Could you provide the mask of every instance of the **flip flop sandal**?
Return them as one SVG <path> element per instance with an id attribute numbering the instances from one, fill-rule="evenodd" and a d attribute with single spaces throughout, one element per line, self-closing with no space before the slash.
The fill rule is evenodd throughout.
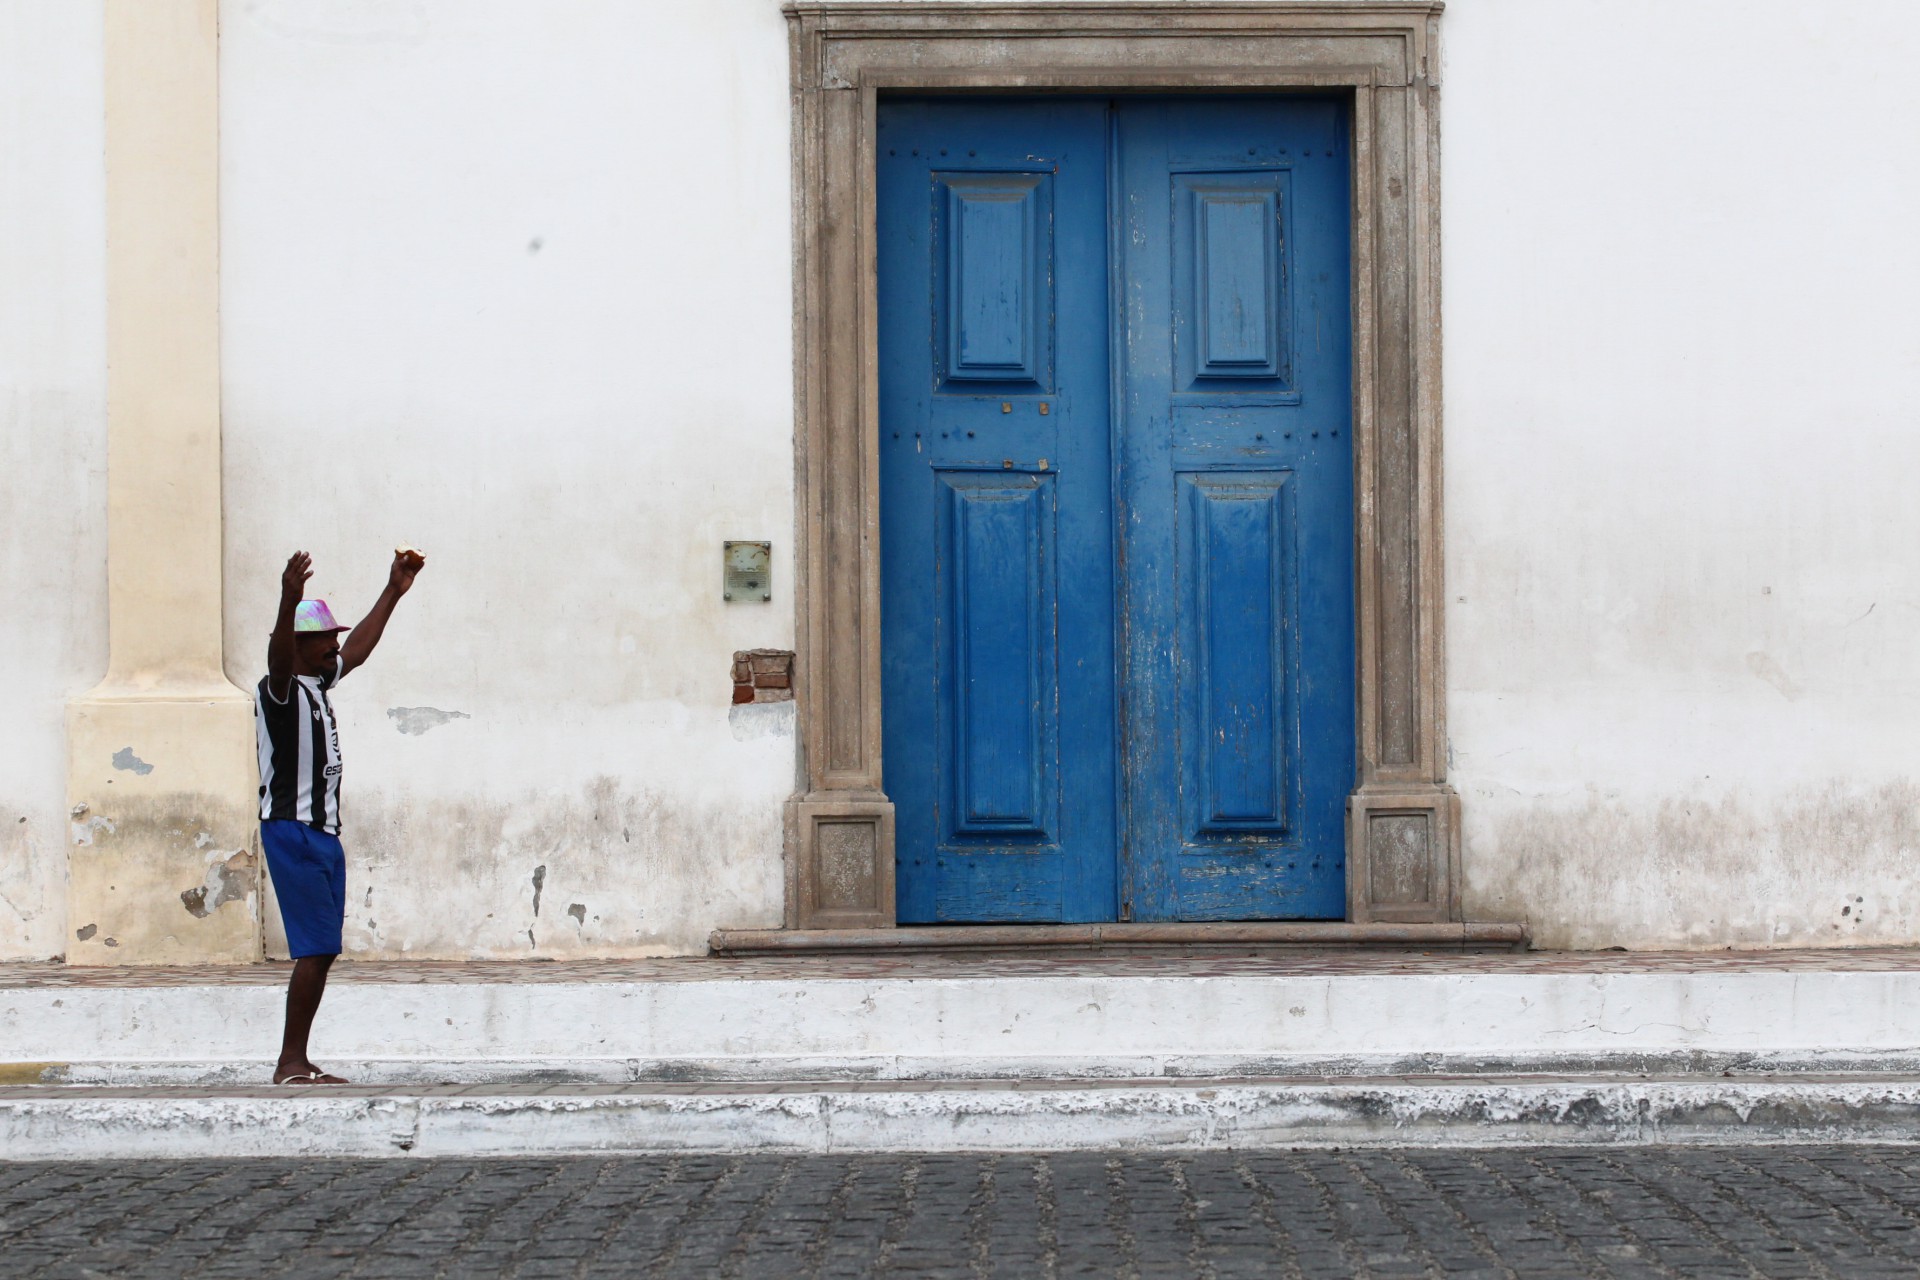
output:
<path id="1" fill-rule="evenodd" d="M 285 1086 L 332 1084 L 345 1084 L 349 1082 L 342 1078 L 317 1070 L 312 1072 L 294 1074 L 275 1081 L 275 1084 Z"/>

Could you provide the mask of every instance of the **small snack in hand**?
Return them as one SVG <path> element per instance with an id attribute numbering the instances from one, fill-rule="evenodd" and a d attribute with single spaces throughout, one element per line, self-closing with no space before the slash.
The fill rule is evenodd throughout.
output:
<path id="1" fill-rule="evenodd" d="M 410 567 L 418 567 L 424 565 L 425 553 L 410 545 L 402 544 L 395 547 L 396 556 L 408 563 Z"/>

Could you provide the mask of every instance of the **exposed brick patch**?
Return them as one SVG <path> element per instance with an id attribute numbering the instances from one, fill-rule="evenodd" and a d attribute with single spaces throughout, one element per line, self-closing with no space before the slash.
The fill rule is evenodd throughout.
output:
<path id="1" fill-rule="evenodd" d="M 785 701 L 793 699 L 793 672 L 795 656 L 792 651 L 773 649 L 755 649 L 734 652 L 732 667 L 733 694 L 732 701 L 736 704 Z"/>

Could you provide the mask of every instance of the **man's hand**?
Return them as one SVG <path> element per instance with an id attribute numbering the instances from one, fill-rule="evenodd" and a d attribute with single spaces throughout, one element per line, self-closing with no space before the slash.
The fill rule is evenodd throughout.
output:
<path id="1" fill-rule="evenodd" d="M 295 662 L 294 628 L 296 611 L 303 598 L 306 584 L 312 575 L 312 558 L 303 551 L 296 551 L 288 560 L 281 578 L 281 598 L 268 650 L 269 692 L 277 701 L 284 702 L 288 695 Z"/>
<path id="2" fill-rule="evenodd" d="M 424 566 L 425 558 L 423 553 L 410 546 L 396 549 L 389 577 L 389 588 L 397 594 L 404 594 L 411 588 L 418 573 Z"/>
<path id="3" fill-rule="evenodd" d="M 397 549 L 390 569 L 388 584 L 372 609 L 349 634 L 341 650 L 344 671 L 351 671 L 366 661 L 384 633 L 384 628 L 398 600 L 411 588 L 418 573 L 424 566 L 425 556 L 415 548 L 403 546 Z"/>
<path id="4" fill-rule="evenodd" d="M 283 602 L 290 600 L 297 605 L 304 597 L 305 584 L 312 577 L 312 559 L 305 551 L 296 551 L 289 559 L 282 575 L 281 584 Z"/>

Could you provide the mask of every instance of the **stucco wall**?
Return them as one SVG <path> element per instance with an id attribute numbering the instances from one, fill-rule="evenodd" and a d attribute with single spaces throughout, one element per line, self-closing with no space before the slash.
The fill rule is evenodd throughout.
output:
<path id="1" fill-rule="evenodd" d="M 789 161 L 784 22 L 775 3 L 641 5 L 511 0 L 233 0 L 222 9 L 223 338 L 229 675 L 246 688 L 260 678 L 281 563 L 295 547 L 315 555 L 313 590 L 350 621 L 374 600 L 396 541 L 425 547 L 430 562 L 374 659 L 339 690 L 352 896 L 346 945 L 358 954 L 448 956 L 699 950 L 713 926 L 778 924 L 781 908 L 780 808 L 795 783 L 792 703 L 730 710 L 733 650 L 792 646 L 792 416 Z M 770 538 L 776 555 L 775 601 L 727 605 L 720 597 L 722 539 Z"/>
<path id="2" fill-rule="evenodd" d="M 0 958 L 49 956 L 63 950 L 66 868 L 64 701 L 95 683 L 105 668 L 105 520 L 104 207 L 101 15 L 97 5 L 0 0 Z"/>
<path id="3" fill-rule="evenodd" d="M 1920 173 L 1912 161 L 1920 85 L 1902 69 L 1920 57 L 1920 7 L 1894 0 L 1834 6 L 1791 0 L 1457 0 L 1445 16 L 1446 497 L 1453 778 L 1464 794 L 1469 910 L 1492 917 L 1527 917 L 1546 946 L 1783 945 L 1920 940 L 1920 560 L 1920 506 L 1912 498 L 1920 444 L 1920 241 L 1912 234 Z"/>
<path id="4" fill-rule="evenodd" d="M 795 774 L 789 708 L 729 709 L 731 651 L 792 644 L 791 298 L 785 33 L 775 0 L 636 5 L 512 0 L 227 0 L 222 10 L 223 284 L 228 673 L 244 688 L 259 677 L 280 562 L 297 546 L 317 556 L 316 590 L 352 619 L 373 599 L 395 541 L 426 546 L 431 564 L 372 664 L 341 688 L 353 893 L 348 946 L 359 954 L 457 956 L 696 950 L 710 927 L 776 923 L 780 908 L 779 809 Z M 1920 848 L 1919 510 L 1907 495 L 1920 455 L 1920 253 L 1909 230 L 1920 186 L 1906 137 L 1920 112 L 1920 8 L 1895 0 L 1826 7 L 1795 0 L 1453 0 L 1443 24 L 1449 681 L 1453 778 L 1465 797 L 1468 910 L 1481 918 L 1527 919 L 1546 946 L 1784 945 L 1920 940 Z M 0 1 L 0 738 L 0 957 L 56 954 L 64 947 L 61 704 L 105 667 L 100 62 L 97 5 Z M 718 598 L 720 540 L 775 541 L 775 602 L 729 606 Z"/>

